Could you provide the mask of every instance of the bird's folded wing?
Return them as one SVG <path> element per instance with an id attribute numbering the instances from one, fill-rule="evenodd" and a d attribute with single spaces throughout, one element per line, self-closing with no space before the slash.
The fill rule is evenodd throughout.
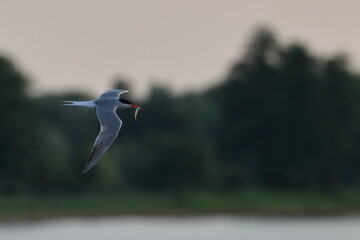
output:
<path id="1" fill-rule="evenodd" d="M 83 174 L 90 170 L 102 157 L 116 138 L 121 127 L 122 122 L 115 112 L 115 109 L 111 110 L 112 109 L 101 109 L 97 108 L 97 114 L 101 125 L 101 129 L 95 141 L 90 157 L 83 170 L 82 174 Z"/>
<path id="2" fill-rule="evenodd" d="M 100 99 L 119 99 L 119 97 L 121 94 L 129 92 L 128 90 L 124 90 L 120 89 L 118 90 L 111 90 L 107 91 L 100 96 Z"/>

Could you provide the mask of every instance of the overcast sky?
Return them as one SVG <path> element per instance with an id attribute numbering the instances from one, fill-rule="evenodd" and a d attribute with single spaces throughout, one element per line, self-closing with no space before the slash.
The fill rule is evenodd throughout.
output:
<path id="1" fill-rule="evenodd" d="M 116 76 L 125 76 L 132 80 L 131 84 L 135 95 L 142 95 L 153 83 L 164 84 L 178 91 L 204 88 L 219 81 L 231 63 L 241 54 L 256 26 L 266 24 L 273 27 L 283 42 L 298 40 L 307 43 L 312 49 L 321 54 L 333 54 L 340 51 L 349 53 L 355 68 L 360 69 L 360 1 L 356 0 L 143 0 L 31 0 L 24 1 L 16 0 L 0 0 L 0 53 L 10 56 L 33 81 L 33 89 L 37 92 L 52 92 L 68 89 L 83 89 L 97 95 L 110 86 Z"/>

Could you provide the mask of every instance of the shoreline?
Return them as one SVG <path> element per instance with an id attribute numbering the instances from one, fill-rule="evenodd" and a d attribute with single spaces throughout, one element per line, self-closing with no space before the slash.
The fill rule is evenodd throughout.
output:
<path id="1" fill-rule="evenodd" d="M 148 213 L 150 212 L 136 213 L 104 213 L 94 214 L 90 213 L 80 214 L 65 214 L 43 213 L 19 214 L 0 215 L 0 224 L 22 223 L 52 221 L 58 221 L 70 219 L 95 220 L 113 218 L 175 218 L 179 219 L 194 218 L 214 218 L 227 217 L 234 218 L 269 219 L 327 219 L 350 218 L 360 218 L 360 210 L 354 211 L 317 211 L 311 212 L 307 211 L 299 212 L 293 212 L 289 211 L 285 212 L 261 211 L 224 212 L 178 212 L 176 213 L 170 212 Z"/>

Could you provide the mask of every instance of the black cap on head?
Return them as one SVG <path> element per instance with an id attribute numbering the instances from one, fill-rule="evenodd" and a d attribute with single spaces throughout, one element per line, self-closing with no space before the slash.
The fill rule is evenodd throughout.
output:
<path id="1" fill-rule="evenodd" d="M 119 99 L 120 102 L 124 104 L 129 104 L 133 105 L 134 104 L 130 101 L 126 99 Z"/>

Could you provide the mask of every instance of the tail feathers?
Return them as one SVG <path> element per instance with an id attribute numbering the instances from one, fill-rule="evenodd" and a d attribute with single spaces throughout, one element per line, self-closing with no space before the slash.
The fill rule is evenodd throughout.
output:
<path id="1" fill-rule="evenodd" d="M 95 101 L 61 101 L 62 105 L 65 106 L 75 106 L 90 107 L 94 107 L 96 106 L 94 102 Z"/>
<path id="2" fill-rule="evenodd" d="M 74 101 L 61 101 L 61 105 L 69 106 L 70 105 L 75 105 L 76 102 Z"/>

